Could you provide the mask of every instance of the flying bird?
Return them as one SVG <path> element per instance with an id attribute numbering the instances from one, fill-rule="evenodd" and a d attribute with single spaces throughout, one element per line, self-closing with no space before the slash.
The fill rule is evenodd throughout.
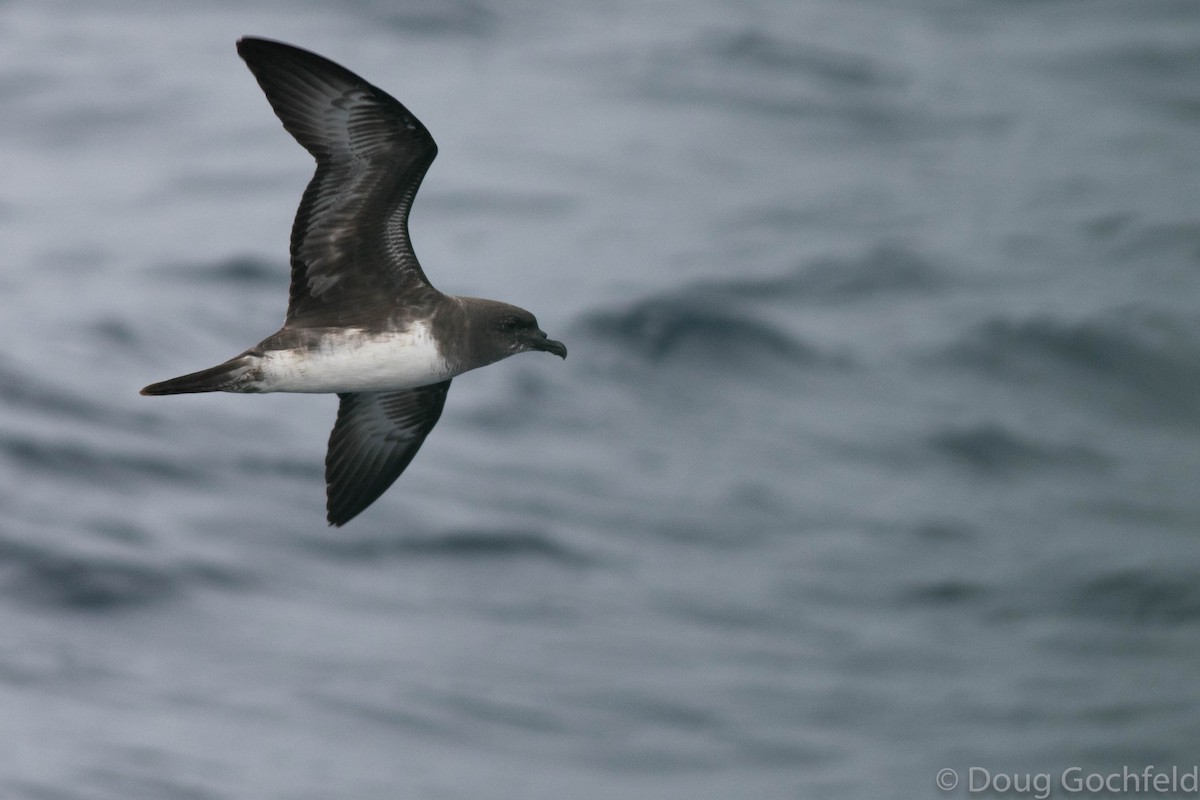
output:
<path id="1" fill-rule="evenodd" d="M 301 199 L 291 233 L 289 304 L 282 329 L 223 364 L 144 387 L 143 396 L 222 391 L 244 393 L 275 392 L 338 393 L 340 403 L 325 461 L 328 523 L 341 527 L 373 503 L 406 469 L 441 415 L 452 377 L 525 351 L 543 351 L 566 358 L 566 346 L 543 333 L 531 312 L 502 302 L 443 294 L 431 285 L 411 248 L 408 215 L 419 186 L 438 150 L 427 128 L 397 100 L 343 67 L 314 53 L 281 42 L 245 37 L 236 46 L 286 130 L 316 159 L 316 170 Z"/>

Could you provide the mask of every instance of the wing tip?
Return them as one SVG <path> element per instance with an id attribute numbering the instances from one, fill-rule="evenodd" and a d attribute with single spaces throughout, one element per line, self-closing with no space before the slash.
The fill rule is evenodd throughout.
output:
<path id="1" fill-rule="evenodd" d="M 239 38 L 236 42 L 236 48 L 238 53 L 244 58 L 248 53 L 273 49 L 285 50 L 298 50 L 301 49 L 281 41 L 273 39 L 251 35 L 247 35 Z"/>
<path id="2" fill-rule="evenodd" d="M 326 519 L 330 527 L 340 528 L 352 520 L 373 503 L 382 492 L 364 502 L 361 493 L 352 491 L 350 487 L 343 485 L 341 481 L 336 479 L 331 480 L 327 474 L 326 497 Z"/>
<path id="3" fill-rule="evenodd" d="M 279 40 L 255 36 L 243 36 L 236 41 L 236 49 L 238 54 L 259 78 L 262 70 L 272 70 L 284 73 L 292 72 L 298 69 L 307 72 L 335 76 L 338 80 L 356 84 L 369 84 L 356 74 L 326 57 L 307 49 Z"/>
<path id="4" fill-rule="evenodd" d="M 327 512 L 326 517 L 329 527 L 340 528 L 352 520 L 368 507 L 376 498 L 364 504 L 351 502 L 345 497 L 335 497 L 333 492 L 329 491 L 327 486 Z"/>
<path id="5" fill-rule="evenodd" d="M 325 462 L 327 523 L 333 527 L 341 527 L 376 502 L 406 470 L 440 417 L 451 381 L 447 379 L 438 383 L 398 392 L 361 393 L 340 393 L 337 419 L 330 436 Z"/>

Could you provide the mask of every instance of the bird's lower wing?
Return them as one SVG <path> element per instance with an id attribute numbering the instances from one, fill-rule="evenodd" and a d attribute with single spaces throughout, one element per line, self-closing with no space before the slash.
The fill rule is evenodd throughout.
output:
<path id="1" fill-rule="evenodd" d="M 338 416 L 330 437 L 326 460 L 327 518 L 331 525 L 342 526 L 374 502 L 405 470 L 440 417 L 451 380 L 409 390 L 389 392 L 341 393 Z"/>

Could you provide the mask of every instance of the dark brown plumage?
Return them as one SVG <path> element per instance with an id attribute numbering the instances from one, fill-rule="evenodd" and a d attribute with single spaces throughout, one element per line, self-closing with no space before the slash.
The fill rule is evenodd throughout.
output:
<path id="1" fill-rule="evenodd" d="M 422 180 L 438 150 L 425 126 L 394 98 L 328 59 L 284 43 L 247 37 L 237 47 L 287 131 L 316 158 L 316 170 L 302 197 L 292 229 L 290 302 L 282 329 L 225 364 L 145 387 L 142 394 L 155 395 L 200 392 L 336 391 L 340 399 L 338 416 L 330 437 L 326 463 L 328 521 L 334 526 L 346 523 L 377 499 L 404 471 L 440 417 L 452 377 L 520 352 L 539 350 L 566 357 L 566 346 L 545 336 L 531 313 L 502 302 L 444 295 L 429 283 L 414 253 L 408 231 L 409 210 Z M 380 361 L 394 347 L 394 366 Z"/>

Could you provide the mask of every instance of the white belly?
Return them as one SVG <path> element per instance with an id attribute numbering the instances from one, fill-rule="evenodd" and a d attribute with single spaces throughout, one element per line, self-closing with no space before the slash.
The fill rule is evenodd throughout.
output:
<path id="1" fill-rule="evenodd" d="M 401 390 L 436 383 L 452 376 L 450 369 L 439 353 L 427 325 L 416 324 L 405 332 L 367 335 L 356 328 L 328 335 L 314 348 L 267 351 L 259 361 L 262 377 L 259 390 L 265 392 L 327 393 Z"/>

